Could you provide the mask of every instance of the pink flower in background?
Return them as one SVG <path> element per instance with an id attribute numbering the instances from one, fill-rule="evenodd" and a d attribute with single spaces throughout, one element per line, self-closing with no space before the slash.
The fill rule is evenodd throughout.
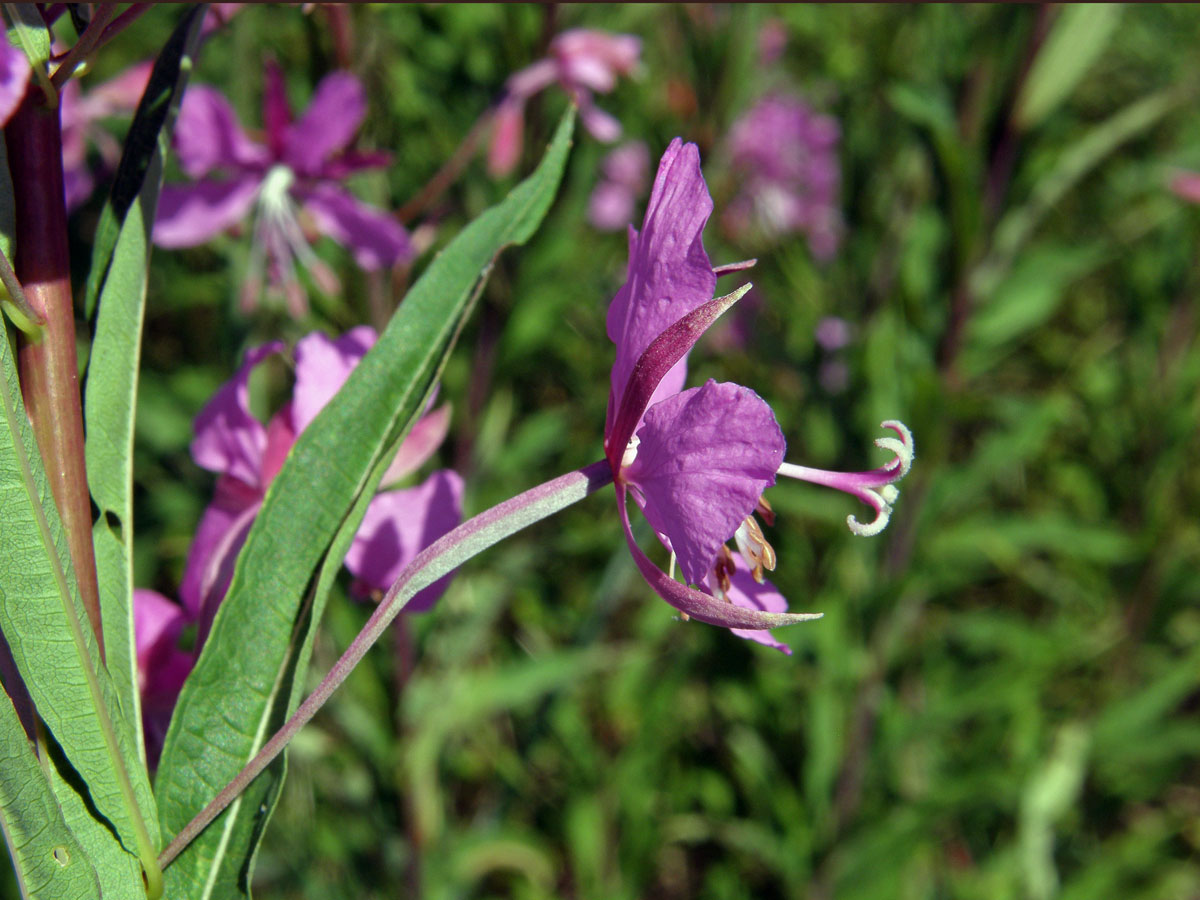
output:
<path id="1" fill-rule="evenodd" d="M 759 64 L 766 67 L 772 65 L 778 61 L 786 48 L 788 36 L 785 24 L 777 18 L 772 18 L 763 23 L 759 30 L 757 39 L 759 58 Z"/>
<path id="2" fill-rule="evenodd" d="M 1173 175 L 1170 181 L 1170 188 L 1178 197 L 1193 203 L 1200 203 L 1200 173 L 1185 171 L 1179 171 Z"/>
<path id="3" fill-rule="evenodd" d="M 900 423 L 884 423 L 900 436 L 875 442 L 896 455 L 891 463 L 873 472 L 844 474 L 785 464 L 785 441 L 770 407 L 748 387 L 710 380 L 701 387 L 685 390 L 687 353 L 706 328 L 746 289 L 710 302 L 718 275 L 746 264 L 714 270 L 703 246 L 702 233 L 714 206 L 701 173 L 697 147 L 674 140 L 662 158 L 641 231 L 629 228 L 630 257 L 627 279 L 608 310 L 607 333 L 616 346 L 606 427 L 605 452 L 612 469 L 627 542 L 641 573 L 661 597 L 689 616 L 734 630 L 743 637 L 790 652 L 765 629 L 790 620 L 763 614 L 783 613 L 787 603 L 763 575 L 775 565 L 775 554 L 753 514 L 757 511 L 771 525 L 774 516 L 762 495 L 780 473 L 854 493 L 876 511 L 875 520 L 864 527 L 851 516 L 847 522 L 856 534 L 875 534 L 885 526 L 897 493 L 892 483 L 907 473 L 912 457 L 912 437 Z M 701 588 L 693 591 L 666 576 L 636 545 L 630 527 L 625 497 L 630 494 L 678 565 L 686 582 Z M 741 570 L 725 542 L 734 539 L 746 571 Z"/>
<path id="4" fill-rule="evenodd" d="M 165 650 L 150 651 L 161 644 L 173 645 L 182 627 L 195 623 L 199 650 L 231 582 L 234 565 L 267 492 L 296 439 L 336 393 L 377 338 L 373 329 L 360 325 L 334 341 L 318 331 L 300 340 L 295 347 L 295 384 L 291 400 L 264 425 L 248 409 L 248 382 L 255 367 L 284 348 L 278 341 L 250 350 L 235 377 L 223 385 L 196 418 L 192 455 L 197 464 L 219 475 L 213 501 L 204 513 L 192 543 L 180 589 L 181 606 L 147 596 L 135 601 L 139 648 L 145 644 L 147 667 L 140 670 L 150 687 L 143 690 L 171 695 L 170 703 L 160 703 L 155 709 L 165 706 L 167 721 L 178 691 L 177 660 Z M 373 498 L 345 560 L 359 594 L 386 590 L 400 571 L 421 550 L 456 526 L 461 519 L 463 482 L 456 472 L 438 469 L 416 487 L 386 490 L 415 472 L 439 447 L 449 427 L 449 408 L 442 407 L 418 419 L 382 479 L 383 490 Z M 406 613 L 430 610 L 449 581 L 449 576 L 418 593 L 406 607 Z M 164 675 L 156 669 L 171 661 Z"/>
<path id="5" fill-rule="evenodd" d="M 602 179 L 593 191 L 589 201 L 588 219 L 598 229 L 609 231 L 623 229 L 633 221 L 635 203 L 645 187 L 650 158 L 649 151 L 645 143 L 640 140 L 621 145 L 607 154 L 601 164 Z"/>
<path id="6" fill-rule="evenodd" d="M 494 176 L 510 173 L 519 160 L 523 142 L 524 108 L 529 98 L 557 81 L 578 106 L 582 123 L 593 136 L 606 144 L 617 140 L 621 134 L 621 125 L 613 117 L 596 107 L 592 99 L 593 92 L 608 93 L 614 89 L 618 76 L 631 74 L 640 61 L 641 41 L 636 36 L 585 29 L 573 29 L 560 34 L 551 41 L 549 56 L 513 74 L 506 83 L 506 94 L 496 111 L 488 159 L 489 169 Z"/>
<path id="7" fill-rule="evenodd" d="M 741 177 L 741 188 L 722 216 L 723 225 L 735 235 L 749 235 L 756 231 L 773 240 L 796 232 L 805 233 L 814 257 L 827 260 L 837 251 L 843 226 L 837 204 L 840 175 L 837 147 L 841 131 L 833 117 L 816 114 L 802 99 L 780 95 L 766 96 L 733 125 L 728 141 L 733 170 Z"/>
<path id="8" fill-rule="evenodd" d="M 6 123 L 16 109 L 24 96 L 29 79 L 32 73 L 28 58 L 22 49 L 9 43 L 6 36 L 1 36 L 0 41 L 0 125 Z"/>
<path id="9" fill-rule="evenodd" d="M 191 622 L 188 610 L 153 590 L 135 589 L 133 593 L 135 638 L 143 721 L 143 730 L 148 758 L 153 766 L 160 755 L 172 712 L 180 690 L 195 661 L 195 654 L 179 648 L 179 639 L 183 631 Z"/>
<path id="10" fill-rule="evenodd" d="M 89 143 L 96 146 L 105 170 L 114 170 L 122 153 L 120 143 L 99 124 L 104 119 L 133 113 L 139 103 L 149 79 L 153 64 L 148 61 L 134 65 L 118 76 L 91 89 L 85 93 L 77 80 L 70 80 L 60 93 L 64 176 L 67 210 L 73 210 L 87 200 L 94 188 L 94 176 L 87 159 Z"/>
<path id="11" fill-rule="evenodd" d="M 243 291 L 243 308 L 252 308 L 261 289 L 264 265 L 271 285 L 282 288 L 290 312 L 299 318 L 307 311 L 307 296 L 296 275 L 295 261 L 304 266 L 323 290 L 334 294 L 339 288 L 336 278 L 309 246 L 310 232 L 322 233 L 350 249 L 362 269 L 381 269 L 411 258 L 414 252 L 406 230 L 389 214 L 361 203 L 339 183 L 355 171 L 387 165 L 386 154 L 358 152 L 348 149 L 366 114 L 366 95 L 358 79 L 346 72 L 335 72 L 319 82 L 307 111 L 293 122 L 280 68 L 268 63 L 264 96 L 265 145 L 252 141 L 242 130 L 226 98 L 205 85 L 188 88 L 173 135 L 181 167 L 196 183 L 163 186 L 153 240 L 164 247 L 185 247 L 204 243 L 255 211 L 249 276 Z M 208 178 L 213 172 L 224 172 L 225 178 Z"/>

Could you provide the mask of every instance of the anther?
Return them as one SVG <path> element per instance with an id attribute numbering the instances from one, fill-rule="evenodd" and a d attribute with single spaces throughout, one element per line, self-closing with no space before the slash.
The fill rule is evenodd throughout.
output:
<path id="1" fill-rule="evenodd" d="M 762 584 L 764 580 L 764 570 L 774 570 L 776 563 L 776 553 L 766 540 L 757 521 L 753 516 L 748 516 L 739 526 L 734 536 L 739 551 L 756 582 Z"/>

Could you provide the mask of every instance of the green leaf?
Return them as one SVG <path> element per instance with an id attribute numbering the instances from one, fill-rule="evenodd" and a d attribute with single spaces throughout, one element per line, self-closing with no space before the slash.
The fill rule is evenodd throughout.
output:
<path id="1" fill-rule="evenodd" d="M 91 863 L 68 827 L 7 694 L 0 690 L 0 826 L 8 845 L 15 874 L 23 896 L 29 900 L 66 900 L 98 897 L 100 889 Z"/>
<path id="2" fill-rule="evenodd" d="M 0 485 L 0 572 L 0 629 L 8 640 L 14 661 L 39 714 L 66 757 L 74 779 L 81 780 L 88 794 L 88 805 L 79 807 L 84 819 L 91 820 L 93 810 L 107 820 L 119 840 L 106 848 L 114 862 L 133 852 L 148 866 L 152 883 L 158 872 L 154 857 L 158 836 L 156 813 L 145 767 L 125 765 L 137 760 L 135 739 L 106 669 L 100 664 L 98 649 L 79 599 L 65 536 L 21 398 L 14 359 L 6 336 L 0 343 Z M 89 848 L 89 855 L 99 871 L 109 865 Z M 68 808 L 67 821 L 78 835 L 79 831 Z"/>
<path id="3" fill-rule="evenodd" d="M 50 81 L 47 71 L 47 64 L 51 54 L 51 34 L 36 4 L 32 3 L 9 3 L 3 5 L 11 24 L 8 30 L 9 45 L 19 46 L 25 54 L 30 64 L 33 78 L 41 84 L 51 108 L 57 103 L 57 93 Z"/>
<path id="4" fill-rule="evenodd" d="M 182 18 L 157 59 L 130 128 L 113 188 L 98 228 L 88 286 L 92 305 L 99 296 L 85 392 L 86 459 L 89 487 L 100 514 L 93 528 L 107 666 L 130 722 L 141 722 L 132 608 L 132 460 L 135 407 L 152 224 L 162 179 L 162 162 L 204 18 L 202 7 L 195 7 Z M 140 727 L 134 728 L 140 759 L 146 760 Z"/>
<path id="5" fill-rule="evenodd" d="M 1039 124 L 1070 95 L 1107 46 L 1117 26 L 1121 13 L 1120 4 L 1101 3 L 1062 6 L 1047 39 L 1037 55 L 1016 105 L 1014 120 L 1020 130 L 1027 130 Z"/>
<path id="6" fill-rule="evenodd" d="M 502 248 L 527 241 L 546 213 L 561 179 L 574 120 L 573 111 L 565 115 L 539 168 L 503 201 L 474 220 L 432 262 L 409 293 L 378 342 L 354 370 L 342 389 L 301 435 L 271 487 L 238 561 L 233 580 L 193 673 L 184 686 L 165 743 L 155 786 L 168 831 L 176 834 L 260 749 L 293 697 L 288 662 L 304 597 L 314 574 L 383 459 L 424 408 L 457 335 L 473 306 L 472 299 Z M 170 897 L 248 896 L 253 856 L 279 783 L 278 770 L 270 768 L 166 870 Z"/>
<path id="7" fill-rule="evenodd" d="M 997 225 L 992 247 L 971 275 L 972 294 L 985 300 L 1005 276 L 1017 256 L 1050 210 L 1091 171 L 1125 143 L 1150 128 L 1190 96 L 1186 90 L 1170 88 L 1137 100 L 1089 130 L 1077 141 L 1063 151 L 1055 167 L 1038 182 L 1027 201 L 1008 212 Z"/>

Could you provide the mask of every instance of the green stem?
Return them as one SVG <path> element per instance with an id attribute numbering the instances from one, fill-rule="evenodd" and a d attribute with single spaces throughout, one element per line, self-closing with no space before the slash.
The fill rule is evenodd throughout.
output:
<path id="1" fill-rule="evenodd" d="M 482 551 L 518 531 L 581 500 L 612 482 L 612 471 L 605 459 L 564 475 L 529 490 L 473 517 L 427 547 L 403 570 L 364 627 L 323 680 L 286 723 L 220 793 L 180 831 L 159 856 L 159 863 L 165 869 L 282 751 L 302 726 L 306 724 L 344 681 L 412 597 Z"/>

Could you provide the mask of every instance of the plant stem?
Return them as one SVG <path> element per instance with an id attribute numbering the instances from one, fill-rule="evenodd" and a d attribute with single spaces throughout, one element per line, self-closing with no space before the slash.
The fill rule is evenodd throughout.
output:
<path id="1" fill-rule="evenodd" d="M 61 61 L 59 66 L 51 77 L 51 83 L 60 91 L 81 64 L 97 46 L 104 32 L 105 28 L 116 13 L 116 4 L 97 4 L 92 19 L 83 33 Z"/>
<path id="2" fill-rule="evenodd" d="M 612 472 L 607 461 L 603 460 L 564 475 L 529 490 L 473 517 L 427 547 L 403 570 L 364 627 L 311 695 L 301 704 L 295 713 L 220 793 L 178 833 L 158 858 L 164 869 L 277 757 L 303 725 L 307 724 L 352 671 L 416 592 L 437 581 L 467 560 L 514 533 L 588 496 L 612 482 Z"/>
<path id="3" fill-rule="evenodd" d="M 434 202 L 461 174 L 473 156 L 480 140 L 491 125 L 495 106 L 494 104 L 480 116 L 453 154 L 416 196 L 403 205 L 396 215 L 401 222 L 407 224 Z"/>
<path id="4" fill-rule="evenodd" d="M 66 535 L 80 596 L 94 632 L 102 661 L 104 651 L 92 533 L 92 517 L 84 454 L 84 436 L 79 386 L 74 312 L 70 280 L 59 109 L 46 110 L 41 91 L 32 84 L 4 131 L 14 193 L 16 231 L 14 264 L 29 306 L 46 323 L 39 340 L 17 334 L 18 368 L 23 398 Z"/>

